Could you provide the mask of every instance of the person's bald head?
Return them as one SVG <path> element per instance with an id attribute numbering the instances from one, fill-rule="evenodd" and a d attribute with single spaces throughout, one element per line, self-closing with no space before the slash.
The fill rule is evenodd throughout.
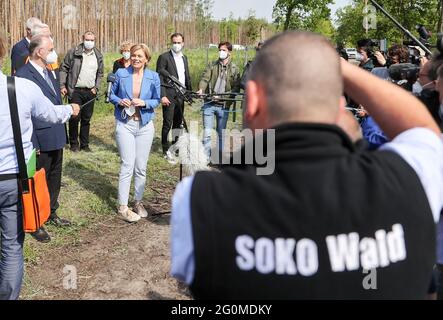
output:
<path id="1" fill-rule="evenodd" d="M 335 123 L 337 119 L 343 90 L 343 85 L 339 57 L 336 51 L 325 37 L 307 32 L 300 32 L 290 31 L 278 35 L 266 42 L 257 56 L 250 73 L 247 90 L 247 106 L 245 114 L 247 124 L 252 128 L 269 128 L 287 122 L 310 122 Z"/>

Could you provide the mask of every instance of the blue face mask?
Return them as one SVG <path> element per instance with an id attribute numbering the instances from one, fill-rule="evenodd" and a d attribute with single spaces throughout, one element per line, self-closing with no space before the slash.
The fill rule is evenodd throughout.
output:
<path id="1" fill-rule="evenodd" d="M 93 41 L 84 41 L 84 43 L 85 49 L 90 50 L 94 48 L 95 44 L 95 42 Z"/>

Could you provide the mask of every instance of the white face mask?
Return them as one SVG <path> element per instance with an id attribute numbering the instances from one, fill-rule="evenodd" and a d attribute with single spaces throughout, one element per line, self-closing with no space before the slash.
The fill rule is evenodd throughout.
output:
<path id="1" fill-rule="evenodd" d="M 128 117 L 132 117 L 136 112 L 136 108 L 133 106 L 129 106 L 131 107 L 125 107 L 122 111 L 121 115 L 122 119 L 127 119 Z"/>
<path id="2" fill-rule="evenodd" d="M 94 48 L 95 44 L 95 42 L 93 41 L 84 41 L 84 45 L 85 49 L 90 50 Z"/>
<path id="3" fill-rule="evenodd" d="M 219 56 L 220 60 L 224 60 L 228 58 L 228 53 L 225 51 L 220 50 L 219 52 Z"/>
<path id="4" fill-rule="evenodd" d="M 177 52 L 177 54 L 181 52 L 183 48 L 183 45 L 181 44 L 173 44 L 172 49 L 176 54 Z"/>
<path id="5" fill-rule="evenodd" d="M 413 86 L 413 93 L 416 95 L 420 95 L 424 89 L 425 91 L 427 87 L 434 84 L 434 82 L 433 81 L 429 82 L 426 84 L 422 86 L 418 80 Z"/>
<path id="6" fill-rule="evenodd" d="M 125 60 L 129 60 L 131 56 L 130 52 L 123 52 L 123 54 L 122 55 Z"/>
<path id="7" fill-rule="evenodd" d="M 418 81 L 413 84 L 413 91 L 412 91 L 414 95 L 419 96 L 423 90 L 423 88 L 421 84 Z"/>
<path id="8" fill-rule="evenodd" d="M 54 51 L 56 50 L 52 50 L 47 56 L 45 60 L 46 62 L 46 64 L 53 64 L 57 62 L 58 58 L 58 56 L 56 52 Z"/>
<path id="9" fill-rule="evenodd" d="M 136 110 L 134 106 L 129 106 L 131 107 L 126 107 L 125 110 L 126 114 L 130 117 L 134 115 L 136 112 Z"/>
<path id="10" fill-rule="evenodd" d="M 362 54 L 358 53 L 356 55 L 356 61 L 361 62 L 365 59 L 364 58 Z"/>

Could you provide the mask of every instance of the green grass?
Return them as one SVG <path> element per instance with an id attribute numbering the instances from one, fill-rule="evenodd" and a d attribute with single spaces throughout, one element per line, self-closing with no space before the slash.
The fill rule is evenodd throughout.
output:
<path id="1" fill-rule="evenodd" d="M 81 233 L 100 222 L 105 223 L 116 216 L 118 179 L 120 161 L 115 141 L 113 106 L 104 102 L 104 97 L 96 103 L 91 128 L 91 147 L 94 153 L 75 153 L 65 150 L 62 185 L 58 215 L 73 221 L 73 226 L 68 228 L 58 228 L 48 225 L 47 229 L 52 237 L 52 241 L 47 244 L 38 243 L 29 236 L 26 237 L 24 252 L 26 265 L 35 265 L 54 249 L 63 246 L 74 246 L 81 241 Z M 162 121 L 161 107 L 157 109 L 155 122 L 156 134 L 148 165 L 148 180 L 145 197 L 147 203 L 154 199 L 164 198 L 164 207 L 169 207 L 170 199 L 160 194 L 165 189 L 173 189 L 178 182 L 178 166 L 172 166 L 163 159 L 160 140 Z M 206 65 L 206 50 L 189 50 L 185 52 L 189 59 L 194 88 L 196 88 Z M 30 299 L 44 290 L 26 274 L 22 294 L 23 298 Z M 193 106 L 187 106 L 186 115 L 188 123 L 193 120 L 197 121 L 201 124 L 200 101 Z M 113 62 L 121 56 L 117 54 L 105 54 L 105 74 L 109 73 L 112 69 Z M 243 68 L 244 56 L 234 53 L 234 61 Z M 159 54 L 155 52 L 149 68 L 155 70 L 156 62 Z M 217 59 L 217 50 L 210 50 L 209 61 Z M 3 73 L 9 74 L 9 60 L 5 60 L 3 67 Z M 106 83 L 104 78 L 102 90 L 106 89 Z M 233 127 L 232 120 L 229 126 Z"/>

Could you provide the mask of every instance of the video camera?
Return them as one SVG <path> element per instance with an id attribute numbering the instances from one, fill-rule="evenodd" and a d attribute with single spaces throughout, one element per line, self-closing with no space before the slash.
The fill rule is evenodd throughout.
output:
<path id="1" fill-rule="evenodd" d="M 336 49 L 336 50 L 340 57 L 341 57 L 347 61 L 349 60 L 349 57 L 347 52 L 343 45 L 343 44 L 338 43 L 340 44 L 337 44 Z"/>
<path id="2" fill-rule="evenodd" d="M 417 81 L 419 72 L 420 71 L 420 67 L 412 63 L 403 63 L 399 64 L 395 64 L 389 67 L 389 75 L 391 79 L 397 82 L 399 82 L 403 80 L 405 80 L 409 82 L 413 82 Z"/>

